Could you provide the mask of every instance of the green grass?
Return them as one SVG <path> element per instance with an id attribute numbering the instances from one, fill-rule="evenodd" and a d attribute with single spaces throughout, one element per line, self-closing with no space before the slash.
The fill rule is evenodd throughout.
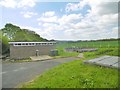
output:
<path id="1" fill-rule="evenodd" d="M 58 55 L 62 57 L 68 57 L 72 56 L 76 56 L 80 53 L 74 52 L 66 52 L 65 53 L 64 48 L 57 48 L 58 50 Z"/>
<path id="2" fill-rule="evenodd" d="M 91 58 L 92 57 L 93 58 L 105 55 L 116 56 L 120 56 L 118 52 L 119 51 L 118 48 L 99 48 L 98 51 L 92 52 L 84 52 L 84 56 L 87 58 Z"/>
<path id="3" fill-rule="evenodd" d="M 57 45 L 58 48 L 63 48 L 75 46 L 76 47 L 82 47 L 80 48 L 88 47 L 93 48 L 91 47 L 96 48 L 114 48 L 112 47 L 116 48 L 114 47 L 119 47 L 119 45 L 120 41 L 116 40 L 117 41 L 88 41 L 74 42 L 68 42 L 60 43 L 60 41 Z"/>
<path id="4" fill-rule="evenodd" d="M 83 60 L 77 60 L 79 61 L 75 61 L 68 63 L 63 64 L 56 67 L 44 73 L 43 74 L 36 78 L 32 81 L 25 84 L 20 87 L 22 88 L 116 88 L 118 84 L 117 79 L 118 81 L 118 70 L 114 69 L 107 68 L 96 66 L 85 64 L 83 64 Z"/>

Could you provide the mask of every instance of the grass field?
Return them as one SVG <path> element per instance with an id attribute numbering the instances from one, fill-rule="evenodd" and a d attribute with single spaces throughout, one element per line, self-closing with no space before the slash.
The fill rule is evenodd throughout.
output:
<path id="1" fill-rule="evenodd" d="M 105 48 L 114 47 L 118 47 L 120 42 L 120 41 L 116 40 L 117 41 L 88 41 L 74 42 L 59 42 L 57 46 L 58 47 L 62 47 L 62 48 L 75 46 L 78 47 L 82 47 L 80 48 L 84 47 L 88 47 L 101 48 Z"/>
<path id="2" fill-rule="evenodd" d="M 103 44 L 100 40 L 100 42 L 88 42 L 74 43 L 59 43 L 56 48 L 58 49 L 60 57 L 61 56 L 77 56 L 78 53 L 74 52 L 70 54 L 71 53 L 65 52 L 64 53 L 64 48 L 67 47 L 75 46 L 77 47 L 81 46 L 86 47 L 92 47 L 92 44 L 94 43 L 94 47 L 99 49 L 97 50 L 99 51 L 91 52 L 84 52 L 84 58 L 77 61 L 74 61 L 60 65 L 45 72 L 41 75 L 37 77 L 32 81 L 29 82 L 22 85 L 21 88 L 117 88 L 118 86 L 118 72 L 120 75 L 120 72 L 116 69 L 107 68 L 93 65 L 85 64 L 82 62 L 85 60 L 87 60 L 98 57 L 105 55 L 120 56 L 118 52 L 118 42 L 116 41 L 103 42 Z M 109 42 L 109 46 L 108 48 L 108 44 Z"/>
<path id="3" fill-rule="evenodd" d="M 117 48 L 119 48 L 119 44 L 120 42 L 116 41 L 91 41 L 87 42 L 85 41 L 83 42 L 79 42 L 75 43 L 77 42 L 71 42 L 73 43 L 69 42 L 59 43 L 56 45 L 57 50 L 58 49 L 60 57 L 61 56 L 76 56 L 80 53 L 72 52 L 66 52 L 65 53 L 64 48 L 70 47 L 74 47 L 89 48 L 98 48 L 98 51 L 92 52 L 88 53 L 90 52 L 85 52 L 85 54 L 91 54 L 87 56 L 95 55 L 93 56 L 100 55 L 106 55 L 104 54 L 109 55 L 120 56 L 119 54 L 120 50 L 120 49 Z"/>

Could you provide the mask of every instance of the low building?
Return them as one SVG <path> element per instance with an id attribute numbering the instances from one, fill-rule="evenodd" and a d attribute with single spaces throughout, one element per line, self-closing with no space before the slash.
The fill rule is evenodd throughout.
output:
<path id="1" fill-rule="evenodd" d="M 10 46 L 10 58 L 13 59 L 20 59 L 28 58 L 31 56 L 48 55 L 49 55 L 50 51 L 56 48 L 55 47 L 56 42 L 9 42 Z"/>

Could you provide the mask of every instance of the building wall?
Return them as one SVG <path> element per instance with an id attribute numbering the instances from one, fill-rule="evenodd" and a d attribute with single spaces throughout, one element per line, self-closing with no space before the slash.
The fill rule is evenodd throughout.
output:
<path id="1" fill-rule="evenodd" d="M 38 52 L 39 55 L 49 55 L 50 51 L 55 48 L 55 45 L 40 45 L 36 46 L 38 45 L 34 46 L 16 46 L 10 45 L 10 58 L 14 59 L 18 59 L 29 58 L 31 56 L 36 56 L 36 50 L 40 50 Z"/>

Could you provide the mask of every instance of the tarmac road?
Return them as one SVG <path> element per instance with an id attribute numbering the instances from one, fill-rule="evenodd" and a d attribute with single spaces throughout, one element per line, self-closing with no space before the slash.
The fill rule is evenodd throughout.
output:
<path id="1" fill-rule="evenodd" d="M 0 73 L 2 76 L 2 88 L 14 88 L 18 85 L 25 82 L 32 80 L 35 76 L 39 75 L 45 71 L 60 64 L 68 62 L 75 60 L 76 60 L 80 59 L 76 57 L 70 57 L 66 58 L 62 58 L 49 60 L 42 61 L 32 62 L 16 63 L 6 63 L 2 64 L 2 72 L 0 72 Z"/>

